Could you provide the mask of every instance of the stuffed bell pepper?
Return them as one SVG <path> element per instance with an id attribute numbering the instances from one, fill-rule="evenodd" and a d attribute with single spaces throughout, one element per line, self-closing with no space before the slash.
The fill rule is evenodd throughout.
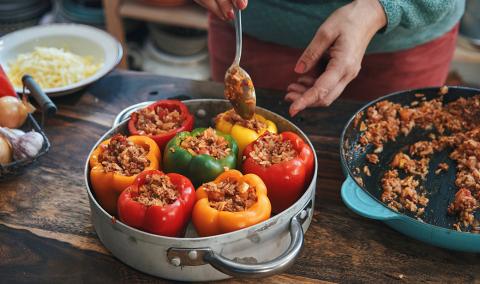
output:
<path id="1" fill-rule="evenodd" d="M 133 184 L 123 191 L 118 199 L 118 211 L 119 219 L 130 226 L 147 232 L 159 235 L 173 237 L 178 237 L 182 236 L 191 217 L 192 210 L 196 200 L 195 189 L 189 179 L 179 174 L 174 173 L 166 174 L 157 170 L 150 170 L 140 173 Z"/>
<path id="2" fill-rule="evenodd" d="M 154 140 L 163 152 L 166 143 L 178 133 L 184 131 L 190 131 L 193 129 L 194 119 L 185 105 L 181 101 L 173 100 L 160 100 L 144 108 L 132 113 L 128 126 L 129 131 L 131 135 L 144 135 L 148 136 Z"/>
<path id="3" fill-rule="evenodd" d="M 101 206 L 112 215 L 116 215 L 117 203 L 118 197 L 122 191 L 134 182 L 138 174 L 146 170 L 159 169 L 160 163 L 160 150 L 155 142 L 151 139 L 145 136 L 132 136 L 128 137 L 118 134 L 101 143 L 93 152 L 89 160 L 90 169 L 90 179 L 92 187 Z"/>
<path id="4" fill-rule="evenodd" d="M 263 180 L 267 187 L 268 191 L 268 196 L 272 204 L 272 212 L 278 213 L 284 210 L 293 204 L 300 198 L 311 179 L 313 174 L 314 160 L 314 154 L 311 148 L 297 134 L 290 132 L 284 132 L 280 134 L 275 134 L 267 132 L 256 141 L 248 145 L 243 153 L 244 160 L 242 164 L 242 171 L 245 173 L 252 173 L 257 175 Z"/>
<path id="5" fill-rule="evenodd" d="M 215 126 L 217 130 L 230 134 L 235 140 L 239 148 L 239 153 L 241 154 L 246 146 L 257 139 L 261 135 L 267 131 L 274 133 L 278 132 L 275 124 L 271 121 L 258 114 L 255 114 L 252 120 L 246 120 L 242 118 L 233 110 L 228 111 L 217 115 L 215 122 Z"/>
<path id="6" fill-rule="evenodd" d="M 210 128 L 197 128 L 190 132 L 182 132 L 176 135 L 167 145 L 165 149 L 163 163 L 164 171 L 168 173 L 172 172 L 179 173 L 188 177 L 195 186 L 213 180 L 226 169 L 231 169 L 236 167 L 238 151 L 237 145 L 231 136 L 220 132 Z"/>
<path id="7" fill-rule="evenodd" d="M 192 220 L 198 234 L 203 237 L 226 233 L 242 229 L 259 223 L 268 219 L 271 214 L 271 205 L 267 195 L 267 190 L 265 185 L 259 177 L 253 174 L 242 175 L 242 173 L 236 170 L 230 170 L 223 173 L 213 181 L 205 184 L 198 188 L 196 193 L 197 201 L 194 207 L 192 215 Z"/>

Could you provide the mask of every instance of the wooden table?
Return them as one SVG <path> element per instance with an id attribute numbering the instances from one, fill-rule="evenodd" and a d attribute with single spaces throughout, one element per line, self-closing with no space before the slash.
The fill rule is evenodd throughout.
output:
<path id="1" fill-rule="evenodd" d="M 91 147 L 102 134 L 109 129 L 116 114 L 125 107 L 138 102 L 185 94 L 194 97 L 222 97 L 222 85 L 209 82 L 197 82 L 129 72 L 116 72 L 99 81 L 85 92 L 55 100 L 59 108 L 58 116 L 47 121 L 46 132 L 53 145 L 50 152 L 19 176 L 0 183 L 0 282 L 100 282 L 163 281 L 144 274 L 128 267 L 112 257 L 99 241 L 90 221 L 90 211 L 83 178 L 84 164 Z M 269 283 L 312 282 L 320 280 L 339 282 L 391 282 L 400 280 L 410 282 L 480 282 L 480 255 L 453 252 L 433 247 L 406 237 L 394 231 L 381 223 L 360 217 L 348 210 L 341 201 L 339 191 L 344 178 L 340 169 L 338 149 L 340 131 L 348 119 L 362 104 L 340 100 L 327 109 L 314 109 L 305 111 L 292 120 L 307 133 L 314 144 L 319 160 L 319 168 L 314 218 L 305 238 L 305 248 L 293 267 L 283 274 L 264 279 Z M 283 102 L 281 93 L 258 90 L 259 104 L 286 116 L 288 105 Z M 256 282 L 256 280 L 233 280 L 233 282 Z"/>

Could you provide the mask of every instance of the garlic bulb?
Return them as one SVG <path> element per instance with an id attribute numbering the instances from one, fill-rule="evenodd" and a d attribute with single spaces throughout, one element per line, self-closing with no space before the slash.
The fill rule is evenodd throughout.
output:
<path id="1" fill-rule="evenodd" d="M 42 147 L 43 143 L 43 136 L 39 133 L 34 131 L 30 131 L 20 136 L 16 145 L 13 146 L 14 152 L 14 160 L 18 160 L 35 157 L 40 151 Z"/>
<path id="2" fill-rule="evenodd" d="M 4 135 L 9 141 L 12 146 L 13 150 L 13 158 L 16 160 L 20 160 L 30 158 L 34 158 L 40 151 L 43 145 L 44 139 L 42 135 L 38 132 L 32 131 L 22 134 L 22 132 L 16 131 L 6 128 L 0 128 L 0 134 Z"/>

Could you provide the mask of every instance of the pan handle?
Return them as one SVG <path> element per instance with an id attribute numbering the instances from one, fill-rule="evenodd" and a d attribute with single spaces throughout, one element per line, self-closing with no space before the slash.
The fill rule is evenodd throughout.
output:
<path id="1" fill-rule="evenodd" d="M 308 219 L 312 209 L 313 203 L 310 201 L 305 208 L 295 215 L 290 221 L 290 243 L 286 251 L 276 258 L 267 262 L 251 264 L 240 263 L 236 261 L 226 258 L 209 248 L 185 249 L 187 248 L 170 248 L 167 253 L 167 257 L 171 264 L 175 266 L 193 266 L 209 264 L 218 270 L 230 276 L 242 278 L 258 278 L 265 277 L 280 273 L 290 267 L 298 256 L 302 249 L 304 242 L 304 234 L 302 224 Z"/>
<path id="2" fill-rule="evenodd" d="M 357 186 L 357 185 L 351 177 L 348 177 L 342 185 L 341 194 L 342 199 L 345 204 L 349 209 L 362 216 L 367 218 L 384 221 L 402 218 L 400 214 L 394 212 L 381 204 L 376 200 L 369 195 L 363 190 Z"/>
<path id="3" fill-rule="evenodd" d="M 245 264 L 239 263 L 224 257 L 217 253 L 211 250 L 204 256 L 204 260 L 221 272 L 234 277 L 249 278 L 257 278 L 270 276 L 281 272 L 287 269 L 292 265 L 299 254 L 300 253 L 304 243 L 304 234 L 300 219 L 300 213 L 291 219 L 290 226 L 290 231 L 291 241 L 287 250 L 278 257 L 270 261 L 256 264 Z"/>

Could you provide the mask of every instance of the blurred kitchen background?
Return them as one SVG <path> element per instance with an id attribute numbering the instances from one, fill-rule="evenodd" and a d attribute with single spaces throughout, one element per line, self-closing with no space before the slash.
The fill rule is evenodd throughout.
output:
<path id="1" fill-rule="evenodd" d="M 125 55 L 119 67 L 126 69 L 146 71 L 155 74 L 207 81 L 210 77 L 208 60 L 207 35 L 207 12 L 190 0 L 50 0 L 0 0 L 0 35 L 19 29 L 31 26 L 56 22 L 61 23 L 78 23 L 90 25 L 106 30 L 117 38 L 125 48 Z M 455 85 L 461 85 L 480 86 L 480 0 L 467 0 L 467 8 L 461 24 L 460 34 L 455 55 L 450 74 L 448 84 Z"/>

